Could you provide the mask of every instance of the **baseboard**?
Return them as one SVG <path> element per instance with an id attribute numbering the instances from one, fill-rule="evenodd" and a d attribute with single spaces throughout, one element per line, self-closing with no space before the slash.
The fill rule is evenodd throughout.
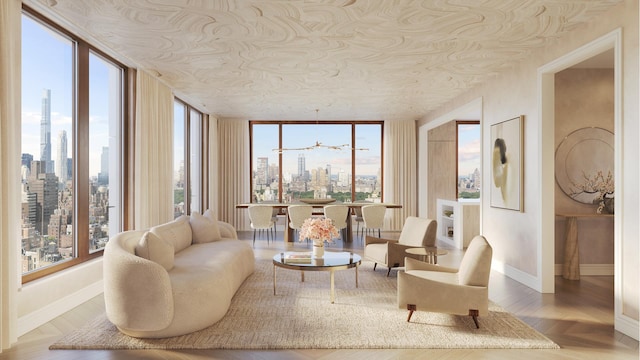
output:
<path id="1" fill-rule="evenodd" d="M 587 276 L 614 276 L 614 264 L 580 264 L 580 275 Z M 556 276 L 561 276 L 562 272 L 563 264 L 555 264 L 555 268 L 554 270 Z"/>
<path id="2" fill-rule="evenodd" d="M 492 270 L 495 270 L 514 280 L 519 282 L 539 292 L 542 292 L 542 287 L 540 279 L 530 274 L 517 269 L 498 261 L 493 260 L 492 263 Z"/>
<path id="3" fill-rule="evenodd" d="M 640 322 L 624 315 L 616 315 L 614 322 L 615 326 L 615 330 L 616 330 L 638 341 L 640 336 L 639 330 L 640 328 Z"/>
<path id="4" fill-rule="evenodd" d="M 103 293 L 104 287 L 103 281 L 100 280 L 76 292 L 68 295 L 38 310 L 18 318 L 18 336 L 21 336 L 52 320 L 57 317 L 91 299 Z"/>

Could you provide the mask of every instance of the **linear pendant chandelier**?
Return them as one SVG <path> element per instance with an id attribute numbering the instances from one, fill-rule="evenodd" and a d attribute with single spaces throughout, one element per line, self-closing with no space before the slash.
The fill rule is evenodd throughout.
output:
<path id="1" fill-rule="evenodd" d="M 279 153 L 286 151 L 304 151 L 317 149 L 322 148 L 339 151 L 348 150 L 364 151 L 368 151 L 368 148 L 356 148 L 350 147 L 352 146 L 348 144 L 332 145 L 325 145 L 317 140 L 316 140 L 314 144 L 305 147 L 291 148 L 276 148 L 272 150 Z M 316 109 L 316 124 L 319 124 L 318 119 L 318 115 L 319 109 Z"/>

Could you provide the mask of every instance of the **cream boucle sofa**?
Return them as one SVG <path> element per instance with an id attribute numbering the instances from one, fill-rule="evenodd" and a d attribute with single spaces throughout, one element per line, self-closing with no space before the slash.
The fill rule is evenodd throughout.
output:
<path id="1" fill-rule="evenodd" d="M 160 338 L 187 334 L 207 327 L 218 321 L 226 314 L 233 296 L 245 279 L 253 273 L 255 265 L 254 252 L 249 244 L 238 240 L 236 230 L 229 224 L 215 220 L 208 211 L 203 215 L 195 213 L 152 228 L 147 231 L 127 231 L 114 236 L 104 249 L 104 293 L 107 318 L 122 332 L 133 337 Z"/>

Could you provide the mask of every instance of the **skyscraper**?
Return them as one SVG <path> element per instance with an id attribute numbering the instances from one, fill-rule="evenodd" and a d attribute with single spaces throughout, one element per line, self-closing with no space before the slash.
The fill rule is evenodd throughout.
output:
<path id="1" fill-rule="evenodd" d="M 58 177 L 53 173 L 44 172 L 45 164 L 39 161 L 33 161 L 32 164 L 30 178 L 28 182 L 28 191 L 36 195 L 36 216 L 35 229 L 42 235 L 46 235 L 48 231 L 48 226 L 50 218 L 58 206 Z"/>
<path id="2" fill-rule="evenodd" d="M 473 173 L 473 178 L 474 188 L 478 190 L 480 190 L 481 186 L 481 177 L 480 170 L 477 168 L 476 168 Z"/>
<path id="3" fill-rule="evenodd" d="M 109 183 L 109 147 L 102 147 L 101 160 L 101 169 L 99 174 L 98 175 L 98 183 L 101 184 L 105 185 Z"/>
<path id="4" fill-rule="evenodd" d="M 51 155 L 51 97 L 51 89 L 43 89 L 41 121 L 40 148 L 41 152 L 39 160 L 45 164 L 45 171 L 48 173 L 53 173 L 53 167 Z"/>
<path id="5" fill-rule="evenodd" d="M 298 174 L 299 178 L 306 180 L 304 178 L 306 171 L 305 157 L 304 154 L 300 153 L 298 156 Z"/>
<path id="6" fill-rule="evenodd" d="M 33 155 L 27 153 L 23 153 L 21 157 L 21 164 L 29 168 L 31 167 L 31 163 L 33 160 Z"/>
<path id="7" fill-rule="evenodd" d="M 58 178 L 59 182 L 59 189 L 63 190 L 65 186 L 68 179 L 67 158 L 67 135 L 65 130 L 61 130 L 58 135 L 58 149 L 55 164 L 56 169 L 55 173 Z"/>
<path id="8" fill-rule="evenodd" d="M 269 183 L 269 172 L 268 157 L 258 157 L 257 161 L 258 161 L 257 167 L 256 182 L 259 185 L 268 185 Z"/>

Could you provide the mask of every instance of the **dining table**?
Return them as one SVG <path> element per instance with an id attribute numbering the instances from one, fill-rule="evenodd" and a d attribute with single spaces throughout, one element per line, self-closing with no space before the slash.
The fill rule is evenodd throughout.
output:
<path id="1" fill-rule="evenodd" d="M 401 204 L 390 203 L 360 202 L 346 202 L 332 201 L 333 202 L 312 201 L 308 202 L 300 201 L 294 202 L 273 202 L 251 203 L 240 203 L 235 205 L 237 209 L 247 208 L 252 205 L 259 204 L 268 205 L 278 209 L 278 213 L 285 216 L 285 221 L 284 242 L 294 242 L 294 229 L 289 226 L 289 217 L 287 211 L 289 205 L 309 205 L 313 207 L 313 215 L 323 215 L 323 209 L 325 205 L 345 205 L 350 209 L 347 213 L 347 227 L 341 230 L 341 236 L 344 242 L 348 242 L 349 243 L 353 241 L 353 237 L 351 216 L 355 209 L 363 207 L 361 206 L 376 204 L 385 206 L 389 209 L 397 209 L 402 208 Z"/>

